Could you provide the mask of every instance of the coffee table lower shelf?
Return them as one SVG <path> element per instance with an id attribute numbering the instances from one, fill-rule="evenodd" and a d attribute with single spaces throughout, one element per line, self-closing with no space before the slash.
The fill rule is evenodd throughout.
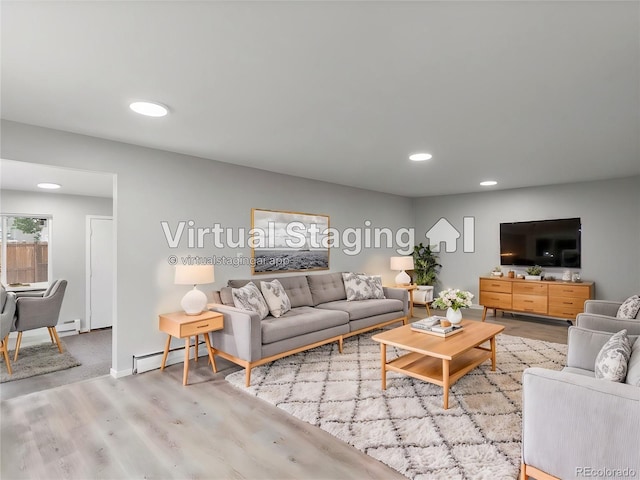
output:
<path id="1" fill-rule="evenodd" d="M 386 371 L 394 371 L 443 387 L 443 408 L 448 409 L 449 387 L 466 374 L 487 360 L 492 359 L 492 351 L 488 348 L 478 346 L 457 356 L 450 360 L 427 356 L 419 353 L 408 353 L 387 363 L 386 359 L 382 361 L 384 370 L 382 377 L 382 390 L 386 389 Z M 495 364 L 491 364 L 494 369 Z"/>

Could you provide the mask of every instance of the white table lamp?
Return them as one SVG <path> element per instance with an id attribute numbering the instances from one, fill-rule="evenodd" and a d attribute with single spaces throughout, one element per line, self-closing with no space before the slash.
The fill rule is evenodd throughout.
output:
<path id="1" fill-rule="evenodd" d="M 406 272 L 406 270 L 414 270 L 413 256 L 403 256 L 401 257 L 391 257 L 390 262 L 390 269 L 393 270 L 400 271 L 400 273 L 396 276 L 395 281 L 397 285 L 411 285 L 411 278 Z"/>
<path id="2" fill-rule="evenodd" d="M 207 302 L 207 297 L 205 293 L 196 288 L 198 284 L 204 284 L 213 283 L 215 279 L 214 274 L 214 269 L 213 265 L 177 265 L 175 271 L 175 276 L 174 283 L 180 285 L 192 285 L 195 287 L 186 294 L 181 301 L 181 306 L 187 315 L 199 315 L 205 309 Z"/>

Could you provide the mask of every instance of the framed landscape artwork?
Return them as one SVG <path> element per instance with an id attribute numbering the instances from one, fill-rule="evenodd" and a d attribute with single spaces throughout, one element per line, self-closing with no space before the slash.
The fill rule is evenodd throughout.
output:
<path id="1" fill-rule="evenodd" d="M 329 216 L 316 214 L 258 209 L 252 209 L 252 274 L 298 272 L 303 272 L 329 269 L 329 246 L 328 242 L 329 228 Z"/>

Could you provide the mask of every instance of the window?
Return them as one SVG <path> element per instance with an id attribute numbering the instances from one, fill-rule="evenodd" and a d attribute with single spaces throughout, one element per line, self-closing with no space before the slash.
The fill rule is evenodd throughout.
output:
<path id="1" fill-rule="evenodd" d="M 18 284 L 48 283 L 50 266 L 49 257 L 51 218 L 47 216 L 37 216 L 0 215 L 0 242 L 1 246 L 0 267 L 0 279 L 5 285 Z"/>

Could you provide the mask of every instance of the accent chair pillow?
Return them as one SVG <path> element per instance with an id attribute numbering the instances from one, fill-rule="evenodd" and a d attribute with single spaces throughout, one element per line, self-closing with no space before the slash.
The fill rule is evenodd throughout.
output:
<path id="1" fill-rule="evenodd" d="M 269 313 L 269 309 L 259 289 L 252 281 L 240 288 L 232 288 L 232 293 L 234 305 L 237 308 L 257 313 L 260 317 L 260 319 L 264 319 Z"/>
<path id="2" fill-rule="evenodd" d="M 347 299 L 347 301 L 353 301 L 369 299 L 381 299 L 385 298 L 382 283 L 381 276 L 372 276 L 348 272 L 346 273 L 342 273 Z"/>
<path id="3" fill-rule="evenodd" d="M 595 377 L 615 382 L 623 382 L 627 374 L 628 363 L 631 353 L 631 347 L 626 328 L 616 333 L 605 343 L 596 357 L 595 368 Z"/>
<path id="4" fill-rule="evenodd" d="M 280 281 L 276 279 L 270 282 L 263 281 L 260 283 L 262 292 L 272 316 L 277 318 L 290 310 L 291 310 L 291 302 L 285 290 Z"/>
<path id="5" fill-rule="evenodd" d="M 616 317 L 623 319 L 635 319 L 638 315 L 639 310 L 640 312 L 640 296 L 634 295 L 624 301 L 617 311 Z"/>

